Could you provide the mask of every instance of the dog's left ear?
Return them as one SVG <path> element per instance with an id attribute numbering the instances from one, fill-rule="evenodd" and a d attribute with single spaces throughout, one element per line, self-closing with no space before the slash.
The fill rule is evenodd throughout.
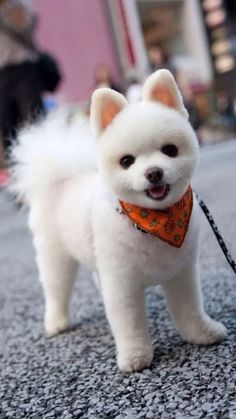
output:
<path id="1" fill-rule="evenodd" d="M 162 69 L 158 70 L 149 76 L 145 82 L 143 88 L 143 100 L 148 101 L 157 102 L 167 107 L 177 110 L 184 118 L 188 119 L 188 112 L 184 106 L 182 96 L 176 83 L 174 78 L 168 70 Z"/>
<path id="2" fill-rule="evenodd" d="M 119 113 L 123 110 L 123 108 L 127 106 L 128 102 L 123 95 L 109 88 L 99 88 L 93 93 L 91 101 L 91 106 L 90 119 L 92 128 L 94 131 L 96 136 L 98 136 L 111 124 L 113 120 L 117 115 Z"/>

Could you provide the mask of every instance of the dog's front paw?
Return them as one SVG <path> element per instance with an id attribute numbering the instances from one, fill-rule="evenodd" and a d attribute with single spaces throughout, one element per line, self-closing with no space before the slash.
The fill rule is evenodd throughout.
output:
<path id="1" fill-rule="evenodd" d="M 58 334 L 68 329 L 69 327 L 69 321 L 68 317 L 62 314 L 50 313 L 52 314 L 46 314 L 45 317 L 44 323 L 45 329 L 47 336 L 53 336 Z"/>
<path id="2" fill-rule="evenodd" d="M 216 321 L 212 319 L 208 316 L 206 316 L 206 318 L 193 327 L 190 333 L 185 338 L 188 342 L 201 345 L 210 345 L 219 342 L 224 339 L 227 333 L 227 331 L 224 325 L 220 322 Z"/>
<path id="3" fill-rule="evenodd" d="M 139 347 L 135 348 L 131 348 L 123 350 L 118 353 L 117 360 L 118 366 L 121 371 L 128 372 L 132 372 L 141 370 L 150 366 L 151 363 L 153 358 L 153 351 L 151 347 L 145 347 L 137 348 Z"/>

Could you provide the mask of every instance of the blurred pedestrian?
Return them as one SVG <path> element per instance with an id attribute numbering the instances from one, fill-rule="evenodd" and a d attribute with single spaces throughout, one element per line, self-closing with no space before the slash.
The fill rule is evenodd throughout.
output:
<path id="1" fill-rule="evenodd" d="M 175 67 L 171 61 L 170 56 L 165 52 L 164 52 L 162 48 L 156 45 L 153 45 L 148 48 L 148 57 L 151 70 L 153 72 L 157 70 L 162 69 L 164 68 L 168 70 L 175 76 L 176 74 L 176 69 Z"/>
<path id="2" fill-rule="evenodd" d="M 3 154 L 8 148 L 15 137 L 17 129 L 22 126 L 28 121 L 34 119 L 44 112 L 42 100 L 42 94 L 47 91 L 54 91 L 60 80 L 60 73 L 56 62 L 51 56 L 40 52 L 35 45 L 33 37 L 37 19 L 29 1 L 27 0 L 0 0 L 0 110 L 0 160 L 3 165 Z"/>
<path id="3" fill-rule="evenodd" d="M 233 100 L 230 100 L 230 99 L 225 91 L 222 90 L 217 93 L 216 100 L 216 102 L 217 112 L 219 116 L 220 122 L 225 128 L 231 129 L 235 129 L 236 123 L 236 119 L 234 109 L 234 105 Z"/>
<path id="4" fill-rule="evenodd" d="M 95 88 L 104 87 L 108 87 L 112 89 L 118 91 L 116 92 L 122 93 L 123 90 L 119 84 L 115 82 L 112 76 L 111 75 L 110 71 L 106 65 L 104 64 L 99 64 L 95 69 L 94 78 L 95 76 Z"/>
<path id="5" fill-rule="evenodd" d="M 202 134 L 203 120 L 196 105 L 194 95 L 191 86 L 184 73 L 179 72 L 178 75 L 178 83 L 183 97 L 184 103 L 189 115 L 189 120 L 192 126 L 195 131 L 200 144 L 202 143 Z"/>

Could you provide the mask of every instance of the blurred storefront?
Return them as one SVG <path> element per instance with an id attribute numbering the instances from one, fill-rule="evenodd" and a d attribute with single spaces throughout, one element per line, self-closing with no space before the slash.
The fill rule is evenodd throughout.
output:
<path id="1" fill-rule="evenodd" d="M 158 46 L 166 58 L 166 66 L 175 69 L 175 73 L 183 93 L 185 90 L 188 97 L 190 89 L 192 93 L 191 102 L 197 110 L 203 122 L 212 117 L 213 114 L 218 112 L 222 115 L 222 109 L 225 116 L 218 118 L 222 123 L 227 120 L 227 128 L 231 127 L 235 132 L 235 111 L 233 111 L 233 101 L 236 110 L 235 91 L 236 17 L 236 4 L 234 0 L 107 0 L 111 14 L 112 24 L 116 39 L 123 78 L 127 81 L 133 73 L 141 80 L 151 71 L 149 50 L 154 46 Z"/>
<path id="2" fill-rule="evenodd" d="M 94 72 L 97 65 L 105 63 L 111 72 L 114 81 L 125 89 L 128 85 L 131 78 L 136 78 L 141 82 L 151 71 L 149 52 L 150 47 L 157 45 L 169 60 L 179 78 L 190 86 L 197 106 L 204 119 L 208 116 L 212 108 L 212 87 L 216 85 L 219 89 L 230 90 L 234 94 L 234 55 L 236 51 L 236 32 L 235 28 L 236 14 L 235 0 L 166 0 L 85 0 L 72 0 L 68 3 L 55 0 L 33 0 L 39 15 L 39 24 L 37 38 L 40 46 L 55 54 L 61 65 L 64 75 L 64 81 L 61 87 L 60 94 L 64 101 L 88 101 L 94 86 Z M 225 56 L 224 48 L 228 49 Z"/>
<path id="3" fill-rule="evenodd" d="M 236 33 L 235 25 L 236 21 L 236 2 L 219 0 L 202 0 L 201 3 L 205 25 L 207 30 L 209 49 L 211 55 L 216 86 L 219 89 L 224 89 L 230 97 L 234 93 L 234 89 L 233 89 L 235 77 Z"/>
<path id="4" fill-rule="evenodd" d="M 212 80 L 212 70 L 207 43 L 207 39 L 199 1 L 193 0 L 108 0 L 109 5 L 113 19 L 113 23 L 120 52 L 120 56 L 123 69 L 125 76 L 129 73 L 131 69 L 136 71 L 144 75 L 149 69 L 147 54 L 148 47 L 152 45 L 159 45 L 164 51 L 170 55 L 174 64 L 179 68 L 184 71 L 189 78 L 193 81 L 204 83 L 210 83 Z M 124 21 L 125 33 L 120 32 L 120 21 Z M 128 55 L 129 60 L 123 58 Z M 127 44 L 129 40 L 131 47 Z"/>
<path id="5" fill-rule="evenodd" d="M 176 68 L 176 74 L 181 76 L 180 84 L 183 80 L 190 85 L 195 97 L 195 101 L 203 118 L 206 118 L 209 112 L 208 99 L 208 93 L 212 84 L 213 76 L 213 70 L 208 45 L 207 34 L 201 8 L 201 3 L 197 0 L 108 0 L 115 36 L 117 43 L 122 72 L 124 79 L 129 79 L 130 75 L 135 74 L 141 81 L 151 70 L 148 54 L 149 48 L 155 45 L 161 48 L 163 54 L 170 59 L 172 68 Z"/>
<path id="6" fill-rule="evenodd" d="M 236 6 L 235 1 L 229 0 L 201 0 L 203 18 L 207 32 L 209 50 L 212 62 L 213 72 L 213 78 L 214 82 L 212 86 L 214 101 L 213 105 L 215 110 L 212 120 L 216 130 L 218 128 L 225 132 L 225 136 L 230 136 L 235 135 L 236 127 L 236 102 L 235 98 L 236 84 L 236 67 L 235 63 L 236 49 L 236 31 L 235 27 L 236 19 Z"/>
<path id="7" fill-rule="evenodd" d="M 70 0 L 70 4 L 53 0 L 34 0 L 34 4 L 39 16 L 37 39 L 41 48 L 46 49 L 56 55 L 66 76 L 61 89 L 67 100 L 83 100 L 88 98 L 93 86 L 94 69 L 97 64 L 106 63 L 116 79 L 125 82 L 133 73 L 140 78 L 146 77 L 150 70 L 147 54 L 147 48 L 152 44 L 158 44 L 170 55 L 175 66 L 181 69 L 191 81 L 191 83 L 209 85 L 212 80 L 212 71 L 205 30 L 200 7 L 198 0 L 85 0 Z"/>
<path id="8" fill-rule="evenodd" d="M 49 51 L 58 61 L 63 74 L 63 79 L 57 97 L 57 101 L 61 103 L 66 102 L 87 102 L 95 86 L 95 69 L 98 64 L 106 64 L 115 79 L 119 82 L 120 77 L 119 62 L 116 54 L 115 43 L 111 28 L 111 24 L 106 5 L 106 1 L 100 0 L 71 0 L 67 1 L 51 0 L 32 0 L 38 16 L 38 24 L 36 38 L 39 47 L 43 50 Z"/>

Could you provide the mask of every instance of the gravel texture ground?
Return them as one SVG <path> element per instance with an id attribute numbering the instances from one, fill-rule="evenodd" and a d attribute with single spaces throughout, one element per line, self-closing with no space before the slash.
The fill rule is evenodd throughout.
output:
<path id="1" fill-rule="evenodd" d="M 88 272 L 84 271 L 80 273 L 72 301 L 71 314 L 75 325 L 72 331 L 53 338 L 46 338 L 43 331 L 43 296 L 38 280 L 30 234 L 26 226 L 26 214 L 17 210 L 11 199 L 2 191 L 0 195 L 0 403 L 0 419 L 43 418 L 135 419 L 140 418 L 236 418 L 236 364 L 235 357 L 236 335 L 236 277 L 228 266 L 204 218 L 202 216 L 201 256 L 201 275 L 206 307 L 211 316 L 224 322 L 228 329 L 228 337 L 221 344 L 209 347 L 199 347 L 184 343 L 175 330 L 168 315 L 163 297 L 158 289 L 147 291 L 147 307 L 151 334 L 155 350 L 155 356 L 151 368 L 135 374 L 123 374 L 117 370 L 114 353 L 114 343 L 105 317 L 102 303 Z M 194 186 L 201 194 L 211 209 L 232 253 L 236 256 L 235 232 L 236 228 L 236 140 L 225 144 L 202 149 L 202 163 L 195 178 Z"/>

